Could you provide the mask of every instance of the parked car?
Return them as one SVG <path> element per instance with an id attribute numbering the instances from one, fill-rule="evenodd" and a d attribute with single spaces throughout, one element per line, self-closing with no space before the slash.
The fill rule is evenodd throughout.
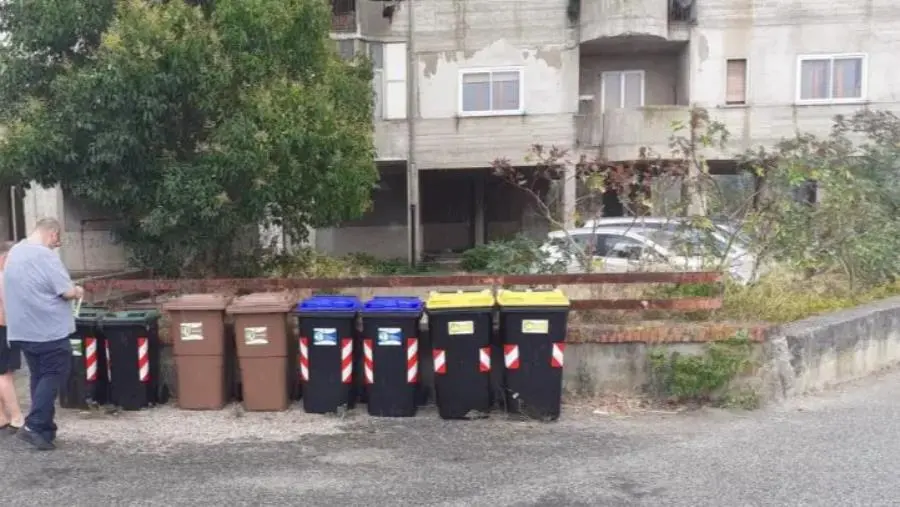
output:
<path id="1" fill-rule="evenodd" d="M 584 262 L 589 258 L 593 272 L 669 271 L 698 271 L 710 269 L 724 269 L 736 280 L 742 283 L 749 283 L 753 270 L 753 257 L 743 252 L 726 252 L 718 241 L 709 241 L 709 236 L 699 231 L 688 229 L 672 230 L 634 225 L 626 227 L 586 227 L 565 231 L 554 231 L 548 234 L 548 240 L 541 248 L 550 264 L 565 264 L 567 272 L 574 273 L 585 271 Z"/>
<path id="2" fill-rule="evenodd" d="M 583 227 L 590 229 L 612 227 L 666 230 L 672 232 L 682 231 L 686 229 L 695 229 L 704 232 L 724 249 L 734 250 L 735 255 L 743 255 L 750 250 L 750 238 L 738 228 L 726 222 L 720 221 L 712 221 L 713 228 L 709 230 L 697 227 L 690 218 L 682 217 L 604 217 L 587 221 Z"/>

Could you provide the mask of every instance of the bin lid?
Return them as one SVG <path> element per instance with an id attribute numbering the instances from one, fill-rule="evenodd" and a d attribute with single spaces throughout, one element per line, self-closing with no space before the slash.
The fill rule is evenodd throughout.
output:
<path id="1" fill-rule="evenodd" d="M 225 311 L 229 314 L 258 314 L 287 313 L 294 305 L 294 297 L 288 292 L 261 292 L 246 295 L 234 299 Z"/>
<path id="2" fill-rule="evenodd" d="M 361 302 L 356 296 L 336 295 L 314 295 L 300 302 L 296 305 L 295 312 L 348 312 L 355 313 L 361 308 Z"/>
<path id="3" fill-rule="evenodd" d="M 502 289 L 498 291 L 497 298 L 498 305 L 502 307 L 567 307 L 571 304 L 569 300 L 560 289 L 542 290 L 529 289 L 521 291 Z"/>
<path id="4" fill-rule="evenodd" d="M 375 296 L 365 303 L 363 311 L 367 313 L 400 313 L 421 314 L 423 306 L 423 302 L 418 297 L 400 296 Z"/>
<path id="5" fill-rule="evenodd" d="M 231 297 L 221 294 L 186 294 L 174 298 L 164 303 L 163 309 L 167 311 L 224 311 L 230 301 Z"/>
<path id="6" fill-rule="evenodd" d="M 94 323 L 109 311 L 107 309 L 93 306 L 81 306 L 79 313 L 75 317 L 76 321 L 82 323 Z"/>
<path id="7" fill-rule="evenodd" d="M 484 289 L 475 291 L 465 291 L 461 290 L 449 292 L 433 291 L 430 293 L 425 305 L 427 309 L 434 310 L 476 308 L 489 308 L 494 306 L 495 300 L 493 293 L 490 289 Z"/>
<path id="8" fill-rule="evenodd" d="M 126 310 L 114 312 L 107 312 L 99 316 L 100 320 L 104 323 L 139 323 L 143 324 L 159 318 L 159 311 L 150 309 L 148 310 Z"/>

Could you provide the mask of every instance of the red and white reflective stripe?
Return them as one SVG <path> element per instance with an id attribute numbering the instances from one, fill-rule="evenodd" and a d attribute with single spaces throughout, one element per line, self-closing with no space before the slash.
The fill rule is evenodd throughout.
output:
<path id="1" fill-rule="evenodd" d="M 299 339 L 299 349 L 300 353 L 299 358 L 299 366 L 301 378 L 303 382 L 309 381 L 309 352 L 308 348 L 309 340 L 306 336 Z"/>
<path id="2" fill-rule="evenodd" d="M 434 370 L 436 374 L 446 374 L 446 354 L 444 350 L 440 349 L 433 349 Z"/>
<path id="3" fill-rule="evenodd" d="M 519 357 L 519 350 L 518 345 L 510 344 L 504 344 L 504 359 L 505 365 L 507 369 L 512 370 L 519 369 L 520 364 Z"/>
<path id="4" fill-rule="evenodd" d="M 138 362 L 139 378 L 140 382 L 145 383 L 150 382 L 149 359 L 149 339 L 141 337 L 143 338 L 138 338 Z"/>
<path id="5" fill-rule="evenodd" d="M 418 340 L 415 338 L 407 338 L 407 382 L 410 384 L 414 384 L 418 382 Z"/>
<path id="6" fill-rule="evenodd" d="M 565 343 L 552 343 L 551 360 L 551 366 L 555 368 L 563 368 L 564 363 L 564 359 Z"/>
<path id="7" fill-rule="evenodd" d="M 352 383 L 352 360 L 353 340 L 350 338 L 343 338 L 341 342 L 341 367 L 342 383 L 347 384 Z"/>
<path id="8" fill-rule="evenodd" d="M 111 356 L 110 349 L 110 345 L 108 341 L 104 342 L 105 346 L 105 351 L 107 370 L 107 378 L 111 383 L 112 379 Z"/>
<path id="9" fill-rule="evenodd" d="M 374 384 L 374 371 L 373 348 L 373 339 L 365 339 L 363 343 L 364 365 L 364 379 L 366 384 Z"/>
<path id="10" fill-rule="evenodd" d="M 97 355 L 97 338 L 84 338 L 85 354 L 86 382 L 95 382 L 97 379 L 98 360 Z"/>
<path id="11" fill-rule="evenodd" d="M 484 347 L 479 349 L 479 372 L 489 372 L 491 369 L 491 351 L 490 347 Z"/>

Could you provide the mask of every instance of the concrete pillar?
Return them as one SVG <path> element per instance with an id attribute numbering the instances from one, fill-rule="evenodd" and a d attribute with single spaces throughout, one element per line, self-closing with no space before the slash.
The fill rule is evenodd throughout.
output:
<path id="1" fill-rule="evenodd" d="M 49 188 L 44 188 L 34 183 L 31 188 L 25 192 L 23 206 L 26 234 L 35 227 L 37 220 L 47 217 L 58 219 L 65 233 L 66 226 L 64 202 L 62 189 L 58 186 Z"/>
<path id="2" fill-rule="evenodd" d="M 474 211 L 473 215 L 474 227 L 474 243 L 476 246 L 484 244 L 486 237 L 486 220 L 485 197 L 485 181 L 484 174 L 479 173 L 475 175 L 473 186 L 474 187 L 473 198 Z"/>
<path id="3" fill-rule="evenodd" d="M 562 201 L 563 221 L 567 230 L 575 227 L 577 196 L 577 179 L 576 168 L 570 165 L 566 169 L 563 178 Z"/>
<path id="4" fill-rule="evenodd" d="M 418 168 L 413 164 L 408 164 L 407 173 L 407 221 L 408 253 L 410 262 L 417 262 L 422 258 L 423 242 L 423 230 L 421 220 L 420 189 L 420 181 Z"/>

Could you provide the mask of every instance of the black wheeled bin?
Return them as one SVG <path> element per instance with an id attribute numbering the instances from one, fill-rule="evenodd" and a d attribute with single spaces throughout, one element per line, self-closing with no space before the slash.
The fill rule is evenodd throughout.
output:
<path id="1" fill-rule="evenodd" d="M 419 359 L 420 342 L 419 325 L 423 312 L 423 302 L 417 297 L 383 297 L 374 297 L 365 303 L 362 310 L 363 373 L 369 415 L 387 417 L 411 417 L 416 415 L 420 390 Z"/>
<path id="2" fill-rule="evenodd" d="M 495 298 L 490 290 L 475 291 L 432 292 L 426 302 L 429 332 L 431 337 L 436 402 L 440 416 L 445 419 L 479 418 L 490 412 L 493 398 L 491 386 L 491 338 Z"/>
<path id="3" fill-rule="evenodd" d="M 362 303 L 356 297 L 335 295 L 317 295 L 300 302 L 295 309 L 299 322 L 299 362 L 303 407 L 307 413 L 337 413 L 341 408 L 350 409 L 355 406 L 359 393 L 360 382 L 353 364 L 359 362 L 358 341 L 355 323 Z"/>
<path id="4" fill-rule="evenodd" d="M 99 322 L 100 329 L 105 339 L 105 349 L 110 379 L 110 397 L 112 403 L 124 410 L 140 410 L 166 401 L 160 374 L 160 345 L 158 327 L 159 313 L 154 310 L 135 310 L 108 313 L 102 316 Z"/>
<path id="5" fill-rule="evenodd" d="M 509 412 L 533 419 L 548 421 L 557 420 L 560 414 L 567 319 L 570 306 L 569 301 L 560 290 L 530 290 L 522 291 L 500 290 L 497 295 L 497 302 L 500 308 L 500 335 L 504 364 L 503 377 L 506 407 Z"/>
<path id="6" fill-rule="evenodd" d="M 109 400 L 109 384 L 105 351 L 105 341 L 99 329 L 99 318 L 106 313 L 105 309 L 90 307 L 81 307 L 76 317 L 76 331 L 69 338 L 72 349 L 72 372 L 59 396 L 60 407 L 70 409 L 85 409 L 107 404 Z"/>

